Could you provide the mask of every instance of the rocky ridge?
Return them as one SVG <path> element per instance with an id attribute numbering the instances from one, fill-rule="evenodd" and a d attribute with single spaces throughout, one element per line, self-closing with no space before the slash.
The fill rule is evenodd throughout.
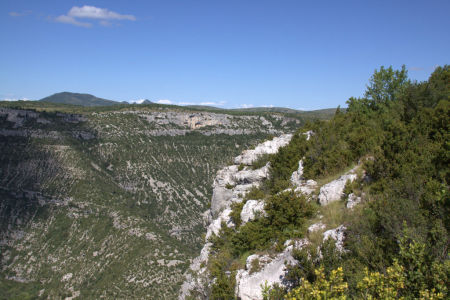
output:
<path id="1" fill-rule="evenodd" d="M 231 208 L 231 204 L 235 202 L 242 202 L 245 195 L 253 186 L 258 186 L 268 175 L 268 165 L 256 170 L 245 168 L 239 171 L 239 165 L 243 163 L 249 165 L 256 160 L 262 155 L 270 153 L 275 153 L 281 147 L 287 144 L 293 136 L 290 133 L 259 144 L 254 149 L 245 151 L 234 159 L 235 165 L 228 166 L 222 169 L 218 172 L 213 185 L 213 196 L 211 202 L 211 209 L 206 212 L 207 218 L 214 219 L 208 226 L 204 245 L 199 256 L 194 259 L 186 275 L 186 279 L 182 286 L 179 299 L 185 299 L 191 291 L 203 292 L 205 285 L 209 285 L 208 272 L 206 266 L 211 245 L 208 241 L 212 234 L 218 234 L 223 221 L 228 227 L 235 226 L 230 218 Z"/>
<path id="2" fill-rule="evenodd" d="M 206 267 L 211 244 L 208 240 L 213 234 L 218 235 L 222 223 L 231 228 L 235 226 L 230 217 L 231 211 L 230 207 L 232 202 L 240 202 L 248 189 L 255 185 L 257 186 L 271 174 L 268 172 L 269 164 L 258 170 L 250 170 L 246 168 L 238 172 L 239 164 L 251 165 L 255 159 L 254 154 L 261 155 L 267 153 L 262 149 L 275 153 L 281 145 L 286 145 L 288 136 L 269 141 L 259 145 L 253 150 L 248 150 L 234 159 L 234 164 L 219 171 L 214 182 L 214 193 L 212 198 L 211 209 L 207 214 L 212 221 L 208 227 L 204 246 L 200 255 L 192 263 L 186 275 L 186 280 L 183 284 L 179 298 L 184 300 L 190 291 L 195 291 L 199 294 L 203 293 L 211 283 L 211 278 L 208 278 L 208 271 Z M 261 254 L 254 254 L 247 257 L 245 269 L 238 270 L 236 276 L 236 295 L 239 299 L 246 300 L 262 299 L 262 285 L 270 286 L 277 284 L 283 287 L 288 287 L 289 283 L 284 279 L 287 265 L 299 263 L 292 256 L 293 249 L 301 249 L 311 242 L 306 238 L 286 241 L 284 251 L 275 255 Z M 291 176 L 292 191 L 307 195 L 311 201 L 317 201 L 323 206 L 342 199 L 345 185 L 357 179 L 358 175 L 359 165 L 335 179 L 319 187 L 317 181 L 303 178 L 303 160 L 299 160 L 298 168 Z M 334 239 L 337 251 L 344 252 L 345 226 L 341 225 L 327 230 L 327 225 L 320 221 L 309 226 L 307 231 L 309 235 L 319 231 L 323 241 Z M 257 217 L 264 216 L 264 200 L 247 200 L 241 212 L 241 225 Z M 352 208 L 362 200 L 351 193 L 346 201 L 348 209 Z M 314 133 L 308 132 L 308 140 Z M 239 190 L 239 197 L 235 192 Z"/>

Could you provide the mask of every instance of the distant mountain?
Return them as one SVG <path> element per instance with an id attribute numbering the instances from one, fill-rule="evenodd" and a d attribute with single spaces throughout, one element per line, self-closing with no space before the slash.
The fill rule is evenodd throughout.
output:
<path id="1" fill-rule="evenodd" d="M 62 93 L 57 93 L 39 100 L 39 101 L 57 103 L 76 105 L 85 106 L 104 106 L 117 105 L 121 102 L 99 98 L 89 94 L 85 94 L 66 92 L 60 92 Z"/>
<path id="2" fill-rule="evenodd" d="M 140 99 L 142 100 L 138 100 L 130 101 L 128 104 L 153 104 L 153 102 L 147 99 Z M 126 101 L 125 103 L 127 103 Z"/>

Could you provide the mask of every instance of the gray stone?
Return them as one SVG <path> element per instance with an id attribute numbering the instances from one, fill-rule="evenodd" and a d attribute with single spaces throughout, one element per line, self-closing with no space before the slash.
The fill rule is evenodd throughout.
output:
<path id="1" fill-rule="evenodd" d="M 334 229 L 328 230 L 323 233 L 323 241 L 325 241 L 330 238 L 334 239 L 336 242 L 335 244 L 338 251 L 342 252 L 346 252 L 343 246 L 344 242 L 345 234 L 346 227 L 344 225 L 340 225 L 340 226 Z"/>
<path id="2" fill-rule="evenodd" d="M 361 197 L 356 196 L 356 195 L 352 193 L 348 195 L 348 197 L 346 207 L 349 209 L 354 209 L 352 208 L 361 202 Z"/>
<path id="3" fill-rule="evenodd" d="M 242 223 L 243 224 L 244 224 L 254 219 L 258 214 L 263 215 L 265 214 L 264 209 L 264 201 L 260 200 L 261 201 L 255 200 L 248 200 L 245 204 L 242 210 L 240 215 Z"/>
<path id="4" fill-rule="evenodd" d="M 321 205 L 326 205 L 332 202 L 340 200 L 343 195 L 344 188 L 347 182 L 348 181 L 352 182 L 357 178 L 357 174 L 355 173 L 356 167 L 347 173 L 343 175 L 337 179 L 328 183 L 321 187 L 319 197 L 319 201 Z"/>

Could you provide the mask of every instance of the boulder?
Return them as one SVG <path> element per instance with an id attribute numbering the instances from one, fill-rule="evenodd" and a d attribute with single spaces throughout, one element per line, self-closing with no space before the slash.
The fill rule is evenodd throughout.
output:
<path id="1" fill-rule="evenodd" d="M 336 242 L 335 244 L 338 251 L 342 252 L 346 252 L 343 246 L 345 237 L 345 232 L 346 228 L 344 225 L 340 225 L 340 226 L 334 229 L 328 230 L 323 233 L 323 241 L 325 241 L 330 238 L 334 239 Z"/>
<path id="2" fill-rule="evenodd" d="M 346 202 L 346 207 L 349 209 L 354 209 L 352 208 L 361 202 L 361 197 L 356 196 L 354 193 L 352 193 L 348 195 L 347 204 Z"/>
<path id="3" fill-rule="evenodd" d="M 343 175 L 337 179 L 328 183 L 321 187 L 319 197 L 319 201 L 321 205 L 326 205 L 332 202 L 340 200 L 343 195 L 344 188 L 347 182 L 348 181 L 352 182 L 357 178 L 357 174 L 355 173 L 356 167 L 347 173 Z"/>

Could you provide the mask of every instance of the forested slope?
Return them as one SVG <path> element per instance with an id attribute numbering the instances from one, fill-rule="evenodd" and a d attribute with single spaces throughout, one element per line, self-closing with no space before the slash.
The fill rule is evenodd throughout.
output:
<path id="1" fill-rule="evenodd" d="M 448 295 L 450 261 L 448 256 L 450 220 L 449 178 L 450 152 L 449 114 L 450 104 L 450 67 L 437 67 L 426 82 L 411 82 L 404 67 L 400 71 L 382 67 L 372 75 L 363 98 L 349 98 L 346 112 L 337 111 L 331 120 L 308 123 L 293 136 L 291 142 L 276 154 L 262 156 L 250 166 L 241 165 L 243 170 L 258 169 L 270 161 L 270 170 L 267 178 L 239 198 L 230 198 L 227 204 L 230 211 L 219 215 L 222 221 L 221 230 L 205 240 L 210 250 L 208 259 L 203 261 L 207 273 L 202 291 L 195 290 L 190 294 L 195 298 L 228 299 L 238 297 L 244 299 L 262 298 L 273 299 L 398 299 L 446 299 Z"/>

